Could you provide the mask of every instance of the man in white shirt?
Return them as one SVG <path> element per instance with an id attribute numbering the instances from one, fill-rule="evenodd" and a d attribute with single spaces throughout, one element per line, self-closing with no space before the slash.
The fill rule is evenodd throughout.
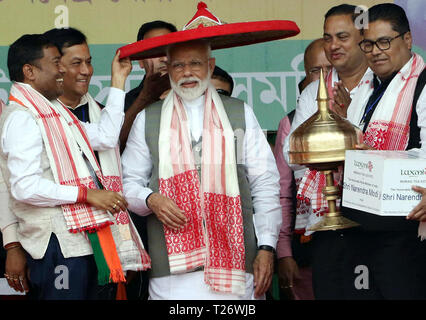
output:
<path id="1" fill-rule="evenodd" d="M 238 227 L 244 234 L 246 242 L 250 242 L 245 249 L 245 254 L 251 257 L 246 266 L 251 272 L 243 272 L 243 295 L 232 291 L 230 295 L 223 294 L 221 288 L 212 290 L 214 280 L 206 284 L 203 280 L 209 266 L 202 261 L 193 268 L 189 267 L 185 273 L 177 274 L 171 271 L 171 266 L 162 264 L 168 262 L 167 257 L 158 257 L 154 251 L 161 244 L 156 245 L 150 241 L 154 235 L 150 232 L 155 224 L 160 224 L 159 231 L 164 228 L 161 242 L 167 242 L 169 258 L 173 259 L 169 252 L 174 248 L 169 242 L 169 232 L 185 232 L 186 226 L 190 225 L 191 217 L 179 208 L 174 200 L 161 194 L 157 191 L 162 186 L 156 187 L 151 175 L 161 176 L 161 158 L 163 153 L 161 146 L 162 128 L 159 133 L 161 138 L 150 137 L 147 127 L 152 125 L 146 119 L 153 110 L 153 106 L 141 112 L 136 119 L 132 129 L 122 158 L 125 196 L 129 203 L 129 209 L 140 215 L 149 215 L 148 226 L 148 239 L 153 264 L 149 290 L 151 299 L 249 299 L 262 297 L 270 285 L 273 269 L 273 251 L 276 245 L 281 219 L 278 191 L 279 187 L 278 182 L 279 176 L 272 153 L 251 108 L 244 104 L 242 111 L 245 119 L 246 131 L 239 147 L 243 148 L 241 158 L 242 168 L 245 172 L 244 177 L 248 182 L 253 201 L 253 209 L 246 207 L 251 205 L 241 200 L 244 213 L 251 219 L 251 210 L 255 211 L 254 223 L 244 216 L 244 231 Z M 195 152 L 195 167 L 198 172 L 204 172 L 204 164 L 201 160 L 200 150 L 205 148 L 204 142 L 209 136 L 207 131 L 203 130 L 204 102 L 210 98 L 205 95 L 211 94 L 216 104 L 217 93 L 209 84 L 214 65 L 214 58 L 210 58 L 210 51 L 208 45 L 202 42 L 178 44 L 170 49 L 168 57 L 168 70 L 173 90 L 164 103 L 163 108 L 171 101 L 181 101 L 187 117 L 188 133 L 191 138 Z M 213 227 L 206 219 L 202 223 L 213 238 L 221 234 L 226 238 L 218 229 L 208 230 Z M 153 148 L 151 140 L 160 142 L 160 164 Z M 251 247 L 255 230 L 260 250 L 254 255 L 256 248 Z M 165 127 L 163 123 L 164 111 L 162 111 L 161 128 Z M 205 272 L 198 269 L 204 266 Z M 206 254 L 212 254 L 209 248 Z M 209 245 L 216 245 L 213 240 Z M 202 157 L 208 157 L 203 152 Z M 189 240 L 186 245 L 192 245 Z M 207 179 L 206 174 L 201 178 Z M 239 248 L 244 251 L 244 247 Z"/>
<path id="2" fill-rule="evenodd" d="M 423 58 L 412 51 L 412 38 L 409 22 L 403 8 L 390 2 L 373 6 L 368 11 L 368 25 L 363 30 L 364 39 L 359 45 L 365 54 L 370 67 L 374 72 L 374 88 L 366 95 L 367 99 L 357 96 L 353 101 L 359 108 L 350 110 L 352 121 L 362 129 L 364 143 L 359 146 L 360 149 L 389 150 L 407 150 L 418 149 L 425 150 L 426 124 L 425 65 Z M 420 203 L 408 216 L 380 216 L 342 206 L 343 215 L 361 224 L 347 236 L 348 253 L 358 257 L 358 262 L 366 271 L 363 276 L 368 286 L 354 292 L 347 298 L 370 299 L 395 299 L 422 300 L 426 299 L 425 277 L 426 261 L 426 242 L 421 240 L 426 237 L 426 226 L 422 212 Z M 357 276 L 353 271 L 356 266 L 352 266 L 352 276 L 349 282 L 354 281 Z M 423 191 L 416 187 L 416 191 Z"/>
<path id="3" fill-rule="evenodd" d="M 355 26 L 355 6 L 343 4 L 332 8 L 325 15 L 323 39 L 324 39 L 324 50 L 327 58 L 333 67 L 326 77 L 326 83 L 329 95 L 332 102 L 330 107 L 341 116 L 346 117 L 350 108 L 358 108 L 350 101 L 356 96 L 369 89 L 372 81 L 372 72 L 368 67 L 366 59 L 358 44 L 362 39 L 361 31 Z M 317 299 L 341 299 L 343 295 L 343 287 L 341 279 L 336 276 L 342 262 L 339 258 L 344 250 L 343 231 L 321 231 L 312 235 L 313 247 L 312 265 L 314 294 Z M 294 118 L 291 126 L 290 133 L 285 140 L 283 149 L 284 155 L 288 163 L 289 139 L 291 133 L 319 109 L 316 100 L 319 81 L 315 81 L 308 85 L 303 91 L 299 99 Z M 326 208 L 313 208 L 310 204 L 311 210 L 306 214 L 296 216 L 296 228 L 306 230 L 306 236 L 313 233 L 307 229 L 318 221 L 318 216 L 313 213 L 313 209 L 323 212 Z M 294 171 L 300 171 L 303 178 L 304 167 L 289 164 Z M 302 195 L 305 199 L 311 196 Z"/>
<path id="4" fill-rule="evenodd" d="M 21 262 L 12 266 L 5 266 L 9 283 L 17 290 L 27 289 L 25 270 L 22 266 L 23 250 L 27 252 L 27 256 L 34 296 L 39 299 L 90 299 L 97 298 L 97 274 L 98 264 L 94 258 L 91 244 L 82 232 L 67 230 L 69 223 L 66 216 L 62 213 L 65 207 L 76 204 L 80 207 L 87 207 L 96 212 L 101 211 L 109 226 L 112 222 L 105 210 L 117 215 L 126 210 L 127 203 L 119 192 L 88 187 L 58 184 L 51 174 L 57 174 L 46 156 L 46 143 L 41 130 L 34 117 L 20 106 L 26 105 L 24 98 L 33 96 L 40 107 L 43 103 L 62 114 L 67 112 L 62 101 L 55 99 L 73 96 L 68 92 L 65 96 L 63 89 L 64 75 L 72 79 L 69 66 L 64 67 L 60 62 L 61 55 L 56 46 L 43 35 L 25 35 L 19 39 L 10 47 L 8 63 L 11 80 L 15 81 L 11 93 L 10 104 L 2 115 L 1 147 L 2 155 L 2 170 L 12 196 L 11 212 L 2 217 L 2 229 L 4 244 L 12 261 L 18 261 L 15 255 L 19 255 Z M 124 115 L 124 82 L 131 69 L 130 60 L 119 60 L 116 54 L 112 64 L 112 89 L 106 107 L 101 113 L 99 123 L 80 122 L 88 138 L 87 147 L 80 140 L 80 154 L 86 156 L 86 147 L 103 152 L 116 147 Z M 74 96 L 85 94 L 90 80 L 90 57 L 77 56 L 75 63 L 84 64 L 86 72 L 77 72 Z M 66 267 L 68 288 L 62 288 L 55 285 L 58 265 Z M 90 162 L 99 179 L 95 159 L 89 155 L 85 166 Z M 59 143 L 68 145 L 72 154 L 73 138 L 68 134 L 68 140 Z M 106 185 L 107 173 L 102 179 L 103 188 L 110 189 Z M 104 230 L 105 225 L 95 225 L 95 230 Z M 83 225 L 84 221 L 80 221 L 82 230 L 93 227 Z M 78 173 L 79 169 L 77 161 L 73 170 Z M 25 215 L 32 210 L 39 214 Z M 77 210 L 73 216 L 79 220 Z M 44 98 L 53 101 L 51 105 Z M 95 184 L 95 177 L 89 172 Z M 85 42 L 79 46 L 88 46 Z M 18 95 L 23 92 L 22 98 Z"/>

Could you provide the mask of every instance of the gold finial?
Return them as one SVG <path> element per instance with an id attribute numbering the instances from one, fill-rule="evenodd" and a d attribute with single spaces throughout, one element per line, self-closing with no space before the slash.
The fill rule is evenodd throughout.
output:
<path id="1" fill-rule="evenodd" d="M 329 99 L 326 85 L 322 68 L 321 67 L 320 72 L 319 84 L 317 96 L 317 101 L 324 101 L 324 100 L 328 101 Z"/>
<path id="2" fill-rule="evenodd" d="M 327 119 L 328 108 L 329 98 L 327 89 L 324 77 L 322 68 L 321 67 L 320 74 L 319 83 L 317 95 L 317 101 L 318 109 L 321 115 L 324 120 Z"/>

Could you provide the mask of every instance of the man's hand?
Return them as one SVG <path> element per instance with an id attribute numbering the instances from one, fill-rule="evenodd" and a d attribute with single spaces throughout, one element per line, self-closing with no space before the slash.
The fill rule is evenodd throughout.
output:
<path id="1" fill-rule="evenodd" d="M 125 113 L 125 117 L 120 134 L 120 152 L 124 151 L 129 134 L 134 121 L 138 113 L 142 111 L 147 106 L 161 99 L 165 98 L 164 94 L 170 89 L 170 81 L 167 73 L 163 74 L 161 72 L 155 73 L 153 63 L 151 60 L 147 59 L 146 74 L 144 80 L 143 87 L 139 94 Z"/>
<path id="2" fill-rule="evenodd" d="M 121 211 L 126 211 L 128 204 L 122 195 L 116 192 L 105 190 L 91 189 L 87 189 L 87 202 L 91 205 L 98 209 L 107 210 L 112 213 L 117 213 Z"/>
<path id="3" fill-rule="evenodd" d="M 27 274 L 27 262 L 25 252 L 22 247 L 15 247 L 7 250 L 6 256 L 5 273 L 7 276 L 7 281 L 10 287 L 16 291 L 23 292 L 28 292 L 29 288 Z"/>
<path id="4" fill-rule="evenodd" d="M 147 203 L 148 207 L 152 210 L 157 217 L 163 224 L 172 229 L 177 229 L 181 227 L 187 223 L 187 218 L 183 210 L 178 207 L 174 201 L 158 193 L 154 193 L 149 196 Z"/>
<path id="5" fill-rule="evenodd" d="M 170 90 L 170 82 L 168 74 L 163 75 L 159 72 L 154 74 L 145 76 L 143 89 L 141 91 L 138 97 L 138 99 L 145 102 L 145 106 L 144 104 L 143 107 L 152 103 L 158 101 L 164 92 Z"/>
<path id="6" fill-rule="evenodd" d="M 259 250 L 254 262 L 253 266 L 254 270 L 254 285 L 255 289 L 254 294 L 255 298 L 258 298 L 267 292 L 272 282 L 274 254 L 272 252 L 265 250 Z"/>
<path id="7" fill-rule="evenodd" d="M 153 62 L 149 59 L 147 59 L 145 65 L 146 65 L 145 70 L 146 74 L 145 75 L 143 87 L 137 99 L 144 101 L 146 105 L 159 100 L 163 93 L 167 91 L 171 88 L 170 84 L 170 80 L 168 74 L 163 72 L 159 72 L 155 73 L 154 70 L 154 66 Z"/>
<path id="8" fill-rule="evenodd" d="M 293 286 L 296 281 L 296 279 L 300 278 L 299 271 L 296 261 L 291 257 L 285 257 L 278 260 L 278 271 L 279 283 L 281 290 L 282 288 L 293 301 L 294 298 L 293 292 L 292 290 Z"/>
<path id="9" fill-rule="evenodd" d="M 418 186 L 412 186 L 412 190 L 413 190 L 418 193 L 422 194 L 422 198 L 419 204 L 407 215 L 407 219 L 409 220 L 426 221 L 426 188 L 425 188 Z"/>
<path id="10" fill-rule="evenodd" d="M 131 61 L 129 57 L 122 59 L 119 58 L 120 54 L 120 51 L 117 51 L 116 55 L 114 57 L 112 62 L 111 83 L 111 87 L 114 87 L 119 89 L 124 90 L 125 82 L 127 77 L 130 73 L 132 69 L 132 66 Z"/>
<path id="11" fill-rule="evenodd" d="M 351 98 L 349 93 L 346 89 L 341 80 L 337 82 L 335 82 L 333 89 L 333 108 L 336 113 L 345 118 L 347 117 L 347 110 L 351 102 Z"/>

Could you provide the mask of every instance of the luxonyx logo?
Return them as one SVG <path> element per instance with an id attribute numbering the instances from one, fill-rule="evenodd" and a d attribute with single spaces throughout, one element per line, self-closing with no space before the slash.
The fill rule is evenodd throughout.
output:
<path id="1" fill-rule="evenodd" d="M 424 169 L 411 170 L 409 169 L 401 169 L 401 175 L 404 176 L 419 176 L 426 175 L 426 168 Z"/>
<path id="2" fill-rule="evenodd" d="M 358 168 L 359 169 L 367 169 L 371 173 L 374 167 L 371 161 L 366 162 L 362 162 L 354 160 L 354 166 Z"/>

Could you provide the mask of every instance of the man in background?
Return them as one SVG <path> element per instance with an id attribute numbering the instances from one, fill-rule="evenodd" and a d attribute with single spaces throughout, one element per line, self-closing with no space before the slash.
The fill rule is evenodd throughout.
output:
<path id="1" fill-rule="evenodd" d="M 222 94 L 230 97 L 232 94 L 234 86 L 234 82 L 232 78 L 229 74 L 229 73 L 224 70 L 218 66 L 215 66 L 211 79 L 211 82 L 216 89 L 216 91 L 220 94 Z"/>
<path id="2" fill-rule="evenodd" d="M 138 86 L 127 93 L 125 100 L 125 118 L 120 136 L 120 146 L 121 152 L 124 150 L 128 136 L 134 120 L 137 114 L 150 104 L 160 99 L 164 99 L 170 87 L 169 79 L 167 73 L 167 66 L 166 68 L 167 57 L 157 57 L 138 61 L 141 68 L 145 70 L 145 77 Z M 143 24 L 140 28 L 137 35 L 137 41 L 144 40 L 178 31 L 173 24 L 163 21 L 157 20 L 149 22 Z"/>

